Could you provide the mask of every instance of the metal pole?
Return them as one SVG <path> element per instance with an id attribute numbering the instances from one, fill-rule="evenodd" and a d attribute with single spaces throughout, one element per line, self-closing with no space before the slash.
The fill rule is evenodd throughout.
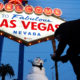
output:
<path id="1" fill-rule="evenodd" d="M 19 57 L 18 70 L 18 80 L 23 80 L 23 74 L 24 62 L 24 45 L 22 44 L 20 44 L 19 49 Z"/>
<path id="2" fill-rule="evenodd" d="M 58 73 L 57 62 L 55 60 L 55 68 L 56 80 L 58 80 Z M 53 38 L 52 43 L 54 53 L 55 55 L 56 47 L 55 38 L 54 40 Z"/>
<path id="3" fill-rule="evenodd" d="M 3 44 L 4 36 L 0 36 L 0 66 L 1 64 L 2 52 Z"/>

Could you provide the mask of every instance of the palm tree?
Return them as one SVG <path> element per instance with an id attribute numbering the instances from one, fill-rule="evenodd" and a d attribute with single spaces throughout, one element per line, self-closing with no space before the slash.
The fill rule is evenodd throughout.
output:
<path id="1" fill-rule="evenodd" d="M 0 75 L 2 78 L 2 80 L 5 80 L 5 76 L 9 74 L 11 78 L 13 75 L 14 77 L 14 71 L 12 67 L 13 66 L 8 65 L 10 64 L 3 65 L 5 64 L 1 64 L 0 69 Z"/>

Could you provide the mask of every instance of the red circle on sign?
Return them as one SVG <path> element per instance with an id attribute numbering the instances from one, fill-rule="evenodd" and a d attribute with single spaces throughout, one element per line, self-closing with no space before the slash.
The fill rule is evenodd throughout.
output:
<path id="1" fill-rule="evenodd" d="M 60 9 L 56 8 L 53 10 L 54 15 L 57 16 L 61 16 L 62 15 L 62 11 Z"/>
<path id="2" fill-rule="evenodd" d="M 37 14 L 42 14 L 43 12 L 43 8 L 39 6 L 37 6 L 36 8 L 35 6 L 34 12 Z"/>
<path id="3" fill-rule="evenodd" d="M 25 12 L 29 14 L 31 14 L 33 11 L 33 7 L 29 5 L 25 6 Z"/>
<path id="4" fill-rule="evenodd" d="M 22 0 L 9 0 L 9 3 L 16 4 L 22 4 Z"/>
<path id="5" fill-rule="evenodd" d="M 1 2 L 0 5 L 0 11 L 3 10 L 4 6 Z"/>
<path id="6" fill-rule="evenodd" d="M 23 6 L 19 4 L 18 3 L 15 7 L 15 11 L 20 13 L 23 12 Z"/>
<path id="7" fill-rule="evenodd" d="M 45 8 L 44 9 L 44 14 L 47 15 L 52 15 L 52 9 L 48 7 L 47 7 Z"/>
<path id="8" fill-rule="evenodd" d="M 13 4 L 9 3 L 8 3 L 6 4 L 5 5 L 5 10 L 8 11 L 13 11 Z"/>

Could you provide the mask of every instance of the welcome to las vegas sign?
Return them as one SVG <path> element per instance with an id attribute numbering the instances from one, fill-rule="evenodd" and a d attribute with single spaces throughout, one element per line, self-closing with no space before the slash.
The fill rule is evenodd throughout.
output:
<path id="1" fill-rule="evenodd" d="M 18 42 L 23 43 L 26 45 L 28 45 L 29 42 L 30 46 L 33 42 L 33 44 L 39 42 L 44 41 L 46 38 L 47 40 L 51 38 L 51 40 L 53 36 L 55 31 L 59 26 L 60 24 L 64 22 L 65 21 L 61 19 L 50 15 L 52 15 L 52 13 L 51 8 L 45 8 L 44 10 L 40 7 L 39 6 L 35 8 L 31 8 L 33 7 L 28 5 L 23 8 L 21 5 L 16 5 L 14 9 L 14 5 L 13 5 L 10 3 L 8 3 L 3 7 L 1 3 L 0 6 L 0 35 L 3 35 Z"/>

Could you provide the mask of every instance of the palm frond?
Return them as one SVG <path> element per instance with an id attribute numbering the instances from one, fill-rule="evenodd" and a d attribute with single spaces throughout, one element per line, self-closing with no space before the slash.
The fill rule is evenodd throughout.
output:
<path id="1" fill-rule="evenodd" d="M 0 67 L 0 76 L 3 76 L 10 75 L 10 77 L 14 76 L 15 74 L 14 75 L 14 71 L 12 67 L 13 66 L 11 66 L 8 64 L 4 65 L 3 63 Z"/>

